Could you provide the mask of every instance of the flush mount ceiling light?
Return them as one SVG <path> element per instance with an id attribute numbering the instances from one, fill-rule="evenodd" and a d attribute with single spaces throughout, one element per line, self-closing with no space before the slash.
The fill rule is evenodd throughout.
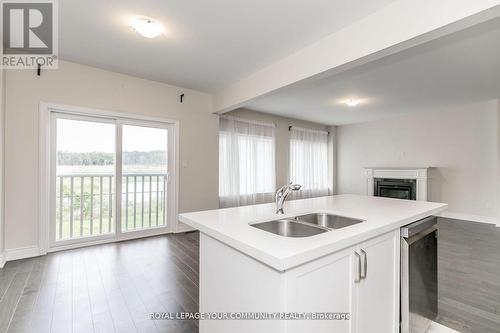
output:
<path id="1" fill-rule="evenodd" d="M 164 28 L 161 23 L 154 19 L 146 17 L 136 17 L 131 19 L 129 24 L 130 28 L 142 36 L 148 38 L 153 38 L 158 36 L 164 33 Z"/>
<path id="2" fill-rule="evenodd" d="M 352 107 L 353 107 L 357 106 L 360 102 L 359 100 L 355 99 L 347 99 L 349 100 L 345 100 L 344 102 L 347 106 Z"/>

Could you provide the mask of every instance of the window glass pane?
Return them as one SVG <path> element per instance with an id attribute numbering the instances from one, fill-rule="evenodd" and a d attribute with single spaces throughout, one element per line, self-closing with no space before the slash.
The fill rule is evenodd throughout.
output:
<path id="1" fill-rule="evenodd" d="M 122 231 L 133 231 L 166 225 L 166 218 L 168 159 L 168 130 L 160 128 L 124 125 L 122 131 L 123 135 L 122 146 L 123 153 L 122 160 L 122 226 Z"/>
<path id="2" fill-rule="evenodd" d="M 267 202 L 272 201 L 272 195 L 275 189 L 275 141 L 274 126 L 269 124 L 259 124 L 240 120 L 220 118 L 219 145 L 219 194 L 221 207 L 226 207 Z"/>
<path id="3" fill-rule="evenodd" d="M 238 135 L 239 155 L 239 163 L 241 171 L 239 179 L 240 187 L 239 194 L 266 193 L 274 191 L 274 183 L 270 183 L 269 180 L 274 178 L 274 164 L 272 163 L 274 151 L 274 139 L 266 137 Z M 253 173 L 252 168 L 259 171 Z"/>
<path id="4" fill-rule="evenodd" d="M 56 177 L 54 187 L 56 191 L 55 202 L 55 240 L 57 241 L 82 237 L 96 236 L 114 232 L 114 210 L 115 190 L 114 186 L 115 164 L 115 124 L 92 121 L 56 118 Z"/>
<path id="5" fill-rule="evenodd" d="M 311 197 L 324 195 L 328 195 L 329 191 L 328 162 L 328 137 L 326 132 L 292 128 L 290 144 L 290 177 L 293 182 L 301 185 L 302 187 L 298 194 L 294 194 L 294 196 L 301 197 Z"/>

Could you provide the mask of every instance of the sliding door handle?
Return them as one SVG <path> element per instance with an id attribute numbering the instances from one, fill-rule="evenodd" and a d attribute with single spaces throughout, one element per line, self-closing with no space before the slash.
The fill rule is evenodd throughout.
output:
<path id="1" fill-rule="evenodd" d="M 356 264 L 356 268 L 357 266 L 355 278 L 354 282 L 357 283 L 359 283 L 361 279 L 361 258 L 360 254 L 356 251 L 355 250 Z"/>
<path id="2" fill-rule="evenodd" d="M 367 273 L 367 253 L 362 249 L 359 251 L 361 252 L 361 256 L 363 263 L 360 275 L 360 279 L 366 279 Z"/>

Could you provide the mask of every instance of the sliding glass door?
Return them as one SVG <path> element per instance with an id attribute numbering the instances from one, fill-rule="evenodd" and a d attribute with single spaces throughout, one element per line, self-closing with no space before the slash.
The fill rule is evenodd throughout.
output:
<path id="1" fill-rule="evenodd" d="M 53 203 L 55 211 L 53 222 L 54 241 L 58 242 L 71 239 L 93 237 L 114 234 L 115 218 L 114 214 L 115 186 L 115 138 L 116 126 L 113 121 L 83 117 L 57 115 L 52 122 L 56 129 L 55 144 L 55 175 L 54 179 L 55 199 Z"/>
<path id="2" fill-rule="evenodd" d="M 173 162 L 172 145 L 172 125 L 161 123 L 137 121 L 128 119 L 93 117 L 55 112 L 51 114 L 51 154 L 52 158 L 51 177 L 51 205 L 50 246 L 54 247 L 101 240 L 124 239 L 157 234 L 168 232 L 170 226 L 168 222 L 172 191 L 170 184 L 170 166 Z"/>
<path id="3" fill-rule="evenodd" d="M 129 125 L 123 125 L 122 130 L 122 202 L 122 217 L 121 226 L 122 232 L 128 232 L 145 229 L 162 227 L 166 225 L 166 216 L 168 172 L 168 130 L 164 128 L 159 128 Z"/>

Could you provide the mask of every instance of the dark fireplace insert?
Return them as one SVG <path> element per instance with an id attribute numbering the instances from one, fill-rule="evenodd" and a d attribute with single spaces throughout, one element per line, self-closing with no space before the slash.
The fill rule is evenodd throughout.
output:
<path id="1" fill-rule="evenodd" d="M 374 178 L 374 196 L 393 198 L 411 200 L 416 200 L 416 179 L 403 179 L 381 178 Z"/>

